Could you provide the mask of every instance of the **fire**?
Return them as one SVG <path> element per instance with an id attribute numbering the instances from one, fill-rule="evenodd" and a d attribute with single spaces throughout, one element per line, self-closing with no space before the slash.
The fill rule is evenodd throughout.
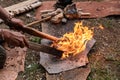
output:
<path id="1" fill-rule="evenodd" d="M 105 28 L 101 25 L 99 25 L 99 28 L 102 30 Z"/>
<path id="2" fill-rule="evenodd" d="M 88 28 L 89 27 L 83 26 L 82 22 L 77 22 L 79 23 L 75 23 L 74 32 L 64 34 L 62 38 L 60 38 L 60 40 L 56 42 L 54 42 L 52 46 L 58 49 L 59 50 L 61 50 L 65 52 L 63 53 L 62 58 L 66 58 L 71 56 L 75 56 L 75 55 L 80 53 L 84 50 L 85 50 L 87 42 L 93 37 L 93 33 L 91 29 L 90 31 Z"/>

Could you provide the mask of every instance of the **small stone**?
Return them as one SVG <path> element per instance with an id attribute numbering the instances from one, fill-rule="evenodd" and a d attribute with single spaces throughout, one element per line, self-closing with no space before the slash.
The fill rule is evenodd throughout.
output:
<path id="1" fill-rule="evenodd" d="M 67 19 L 66 18 L 62 18 L 62 23 L 67 23 Z"/>

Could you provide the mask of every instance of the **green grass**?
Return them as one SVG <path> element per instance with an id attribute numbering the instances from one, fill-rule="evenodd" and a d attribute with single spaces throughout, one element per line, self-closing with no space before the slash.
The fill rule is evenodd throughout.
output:
<path id="1" fill-rule="evenodd" d="M 112 74 L 112 71 L 108 68 L 103 69 L 99 68 L 92 68 L 92 70 L 90 74 L 91 75 L 89 75 L 87 80 L 118 80 L 116 76 L 117 75 Z"/>
<path id="2" fill-rule="evenodd" d="M 31 38 L 30 36 L 30 41 L 38 43 L 40 43 L 41 39 L 40 37 L 36 37 L 32 36 Z"/>

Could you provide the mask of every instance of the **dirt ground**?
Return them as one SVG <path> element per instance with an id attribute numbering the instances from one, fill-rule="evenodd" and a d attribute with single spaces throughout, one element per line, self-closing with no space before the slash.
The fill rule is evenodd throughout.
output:
<path id="1" fill-rule="evenodd" d="M 92 71 L 91 71 L 90 75 L 89 75 L 87 80 L 120 80 L 120 16 L 108 16 L 110 17 L 95 19 L 83 19 L 84 24 L 91 27 L 95 27 L 94 34 L 94 38 L 96 39 L 96 43 L 88 55 Z M 45 72 L 46 72 L 42 66 L 40 65 L 39 64 L 39 52 L 34 51 L 29 49 L 27 53 L 26 59 L 25 62 L 25 70 L 24 72 L 20 72 L 18 78 L 15 80 L 46 80 L 45 76 Z M 4 7 L 17 3 L 21 2 L 26 0 L 0 0 L 0 5 L 2 5 Z M 23 20 L 25 23 L 26 24 L 32 21 L 32 19 L 28 19 L 25 15 L 29 13 L 26 13 L 25 14 L 18 16 L 17 17 Z M 34 36 L 29 36 L 30 40 L 34 41 L 39 43 L 40 38 L 32 37 Z M 104 1 L 102 0 L 73 0 L 76 1 Z M 99 24 L 102 24 L 104 28 L 103 30 L 97 28 Z M 35 14 L 34 15 L 35 9 L 28 14 L 30 14 L 34 16 Z M 2 28 L 6 28 L 8 27 L 3 24 L 1 25 L 0 25 Z M 40 29 L 40 25 L 36 27 L 39 27 Z M 46 0 L 42 0 L 44 1 Z"/>

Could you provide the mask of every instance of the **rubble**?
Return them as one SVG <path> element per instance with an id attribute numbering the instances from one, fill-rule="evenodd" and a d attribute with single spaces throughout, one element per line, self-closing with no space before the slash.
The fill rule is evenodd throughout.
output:
<path id="1" fill-rule="evenodd" d="M 79 15 L 79 17 L 77 17 L 78 19 L 83 18 L 99 18 L 108 16 L 113 15 L 120 15 L 119 4 L 120 6 L 120 1 L 118 0 L 114 1 L 107 1 L 97 2 L 93 1 L 79 2 L 74 2 L 76 5 L 77 11 Z M 57 2 L 53 1 L 44 1 L 42 6 L 40 7 L 39 8 L 36 13 L 36 17 L 38 20 L 41 19 L 41 15 L 40 11 L 45 10 L 54 10 L 55 9 L 53 5 Z M 49 6 L 46 5 L 50 4 L 49 5 Z"/>
<path id="2" fill-rule="evenodd" d="M 51 17 L 50 21 L 53 23 L 58 23 L 62 22 L 66 23 L 67 21 L 65 20 L 70 19 L 77 19 L 81 17 L 83 15 L 87 15 L 88 16 L 91 14 L 89 13 L 85 13 L 81 11 L 77 10 L 76 6 L 77 5 L 73 3 L 73 4 L 66 5 L 66 7 L 64 9 L 58 8 L 57 9 L 52 11 L 53 10 L 43 10 L 41 13 L 41 18 L 43 19 L 47 17 Z M 62 21 L 62 19 L 63 19 L 63 20 Z"/>

